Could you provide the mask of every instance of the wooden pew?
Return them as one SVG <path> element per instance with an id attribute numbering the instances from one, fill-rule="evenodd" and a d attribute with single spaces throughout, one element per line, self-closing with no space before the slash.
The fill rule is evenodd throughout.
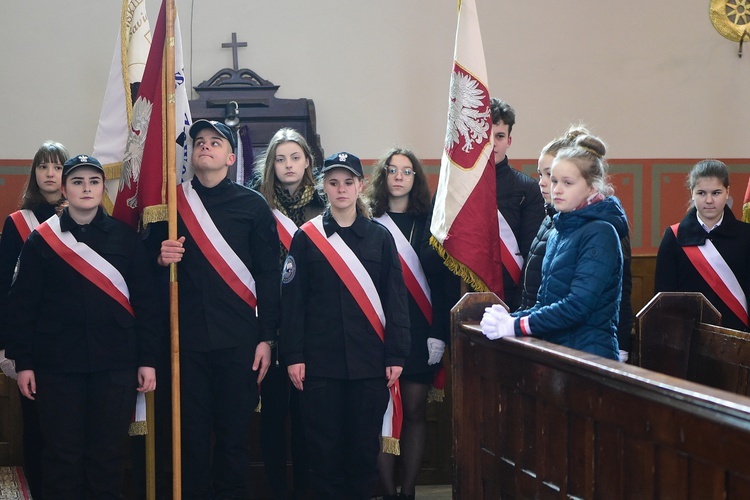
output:
<path id="1" fill-rule="evenodd" d="M 454 499 L 545 498 L 663 499 L 750 498 L 750 398 L 637 367 L 616 362 L 531 338 L 514 338 L 488 341 L 477 326 L 486 305 L 500 301 L 492 294 L 466 294 L 452 310 L 453 430 L 455 464 Z"/>
<path id="2" fill-rule="evenodd" d="M 653 297 L 636 316 L 636 333 L 633 344 L 633 364 L 652 370 L 747 396 L 749 391 L 750 367 L 750 334 L 720 327 L 721 315 L 701 293 L 662 292 Z"/>

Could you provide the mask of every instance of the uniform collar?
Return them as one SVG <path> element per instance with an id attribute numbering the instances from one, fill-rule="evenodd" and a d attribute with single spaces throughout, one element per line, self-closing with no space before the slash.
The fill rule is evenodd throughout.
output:
<path id="1" fill-rule="evenodd" d="M 326 209 L 323 215 L 323 227 L 327 237 L 330 237 L 334 233 L 340 232 L 342 228 L 331 215 L 330 209 Z M 366 229 L 366 219 L 358 212 L 357 216 L 353 224 L 349 227 L 356 235 L 360 237 L 364 236 Z"/>
<path id="2" fill-rule="evenodd" d="M 724 219 L 724 214 L 722 211 L 722 215 L 720 219 L 713 227 L 714 228 L 709 228 L 708 226 L 703 220 L 697 210 L 695 214 L 699 224 L 703 230 L 705 230 L 707 233 L 712 231 L 713 230 L 718 228 L 722 223 Z"/>
<path id="3" fill-rule="evenodd" d="M 229 189 L 233 182 L 227 177 L 225 178 L 215 186 L 210 188 L 203 185 L 200 181 L 197 176 L 194 176 L 191 181 L 193 187 L 197 193 L 206 195 L 211 196 L 218 196 L 222 195 Z"/>
<path id="4" fill-rule="evenodd" d="M 93 220 L 87 225 L 95 227 L 103 231 L 108 231 L 111 227 L 106 216 L 105 215 L 102 207 L 99 207 Z M 69 214 L 67 206 L 63 211 L 60 217 L 60 226 L 62 231 L 71 231 L 80 226 L 77 222 L 75 222 Z"/>

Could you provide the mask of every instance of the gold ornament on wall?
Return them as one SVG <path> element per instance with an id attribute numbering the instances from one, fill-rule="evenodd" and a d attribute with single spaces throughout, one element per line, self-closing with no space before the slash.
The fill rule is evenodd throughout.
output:
<path id="1" fill-rule="evenodd" d="M 723 36 L 732 41 L 739 42 L 738 56 L 742 58 L 742 45 L 745 40 L 750 40 L 750 10 L 750 0 L 710 0 L 709 15 L 714 28 Z"/>

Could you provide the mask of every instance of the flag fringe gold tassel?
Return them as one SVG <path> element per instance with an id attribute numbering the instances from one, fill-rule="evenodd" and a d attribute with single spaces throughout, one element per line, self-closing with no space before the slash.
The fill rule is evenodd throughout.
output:
<path id="1" fill-rule="evenodd" d="M 147 207 L 144 209 L 142 217 L 142 226 L 145 227 L 151 223 L 159 222 L 168 220 L 168 207 L 165 203 L 160 205 L 155 205 Z"/>
<path id="2" fill-rule="evenodd" d="M 444 402 L 445 394 L 445 389 L 439 389 L 433 386 L 431 386 L 428 392 L 428 403 L 437 402 Z"/>
<path id="3" fill-rule="evenodd" d="M 748 202 L 743 204 L 742 217 L 742 221 L 745 222 L 750 222 L 750 202 Z"/>
<path id="4" fill-rule="evenodd" d="M 384 436 L 382 439 L 381 446 L 382 452 L 394 455 L 400 455 L 400 447 L 398 439 L 392 437 Z"/>
<path id="5" fill-rule="evenodd" d="M 147 421 L 136 421 L 131 423 L 128 432 L 129 436 L 133 436 L 148 435 Z"/>
<path id="6" fill-rule="evenodd" d="M 481 292 L 486 292 L 490 290 L 480 277 L 465 265 L 449 255 L 440 242 L 433 236 L 430 237 L 430 244 L 444 260 L 444 264 L 455 274 L 463 279 L 474 291 Z"/>

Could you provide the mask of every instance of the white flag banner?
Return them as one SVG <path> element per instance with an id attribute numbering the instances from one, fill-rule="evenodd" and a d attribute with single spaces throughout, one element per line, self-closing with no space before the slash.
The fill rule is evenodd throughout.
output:
<path id="1" fill-rule="evenodd" d="M 133 85 L 141 82 L 151 44 L 151 30 L 145 6 L 145 0 L 123 0 L 121 11 L 121 24 L 116 43 L 93 149 L 93 154 L 104 166 L 108 192 L 104 202 L 111 213 L 118 190 L 121 168 L 125 153 L 132 113 L 133 96 L 131 90 Z"/>

